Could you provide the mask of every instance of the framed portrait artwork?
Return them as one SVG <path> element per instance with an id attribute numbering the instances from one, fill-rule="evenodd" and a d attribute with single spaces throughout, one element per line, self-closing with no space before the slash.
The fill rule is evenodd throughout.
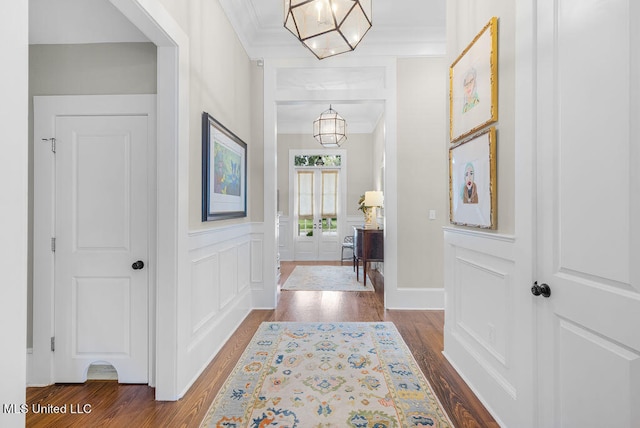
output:
<path id="1" fill-rule="evenodd" d="M 455 142 L 479 130 L 485 126 L 498 120 L 498 83 L 497 18 L 493 17 L 453 63 L 450 67 L 450 142 Z"/>
<path id="2" fill-rule="evenodd" d="M 452 146 L 449 151 L 450 199 L 450 222 L 457 225 L 470 226 L 491 229 L 497 229 L 496 136 L 495 127 L 492 127 L 469 139 Z"/>
<path id="3" fill-rule="evenodd" d="M 246 217 L 247 213 L 247 146 L 241 139 L 204 111 L 202 118 L 202 221 L 208 221 L 242 217 Z"/>

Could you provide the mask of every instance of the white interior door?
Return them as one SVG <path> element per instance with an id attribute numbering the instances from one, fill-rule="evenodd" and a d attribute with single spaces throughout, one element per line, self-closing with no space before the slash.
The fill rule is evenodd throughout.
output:
<path id="1" fill-rule="evenodd" d="M 121 383 L 148 383 L 148 369 L 148 218 L 147 161 L 148 117 L 132 116 L 64 116 L 56 118 L 55 227 L 56 238 L 55 257 L 55 331 L 54 376 L 56 382 L 85 382 L 90 363 L 105 362 L 115 366 Z"/>
<path id="2" fill-rule="evenodd" d="M 640 251 L 640 202 L 640 177 L 637 172 L 640 156 L 638 141 L 640 117 L 639 55 L 640 43 L 637 22 L 640 17 L 640 7 L 630 0 L 562 0 L 554 2 L 538 2 L 538 211 L 538 285 L 548 284 L 551 294 L 547 299 L 541 295 L 535 298 L 538 314 L 539 427 L 638 427 L 640 423 Z"/>
<path id="3" fill-rule="evenodd" d="M 295 177 L 294 198 L 296 209 L 296 222 L 294 226 L 294 238 L 295 260 L 338 260 L 340 248 L 339 238 L 342 222 L 342 216 L 339 211 L 340 181 L 340 169 L 296 169 Z"/>

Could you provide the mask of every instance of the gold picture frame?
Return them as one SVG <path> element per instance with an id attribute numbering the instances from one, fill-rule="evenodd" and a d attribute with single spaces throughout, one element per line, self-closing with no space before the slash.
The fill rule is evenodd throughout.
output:
<path id="1" fill-rule="evenodd" d="M 490 128 L 474 136 L 451 147 L 449 151 L 450 213 L 450 220 L 451 224 L 490 229 L 497 229 L 497 210 L 496 135 L 495 126 Z"/>
<path id="2" fill-rule="evenodd" d="M 498 120 L 498 18 L 493 16 L 486 25 L 453 63 L 449 68 L 450 86 L 450 140 L 452 144 L 466 137 L 481 129 L 485 126 Z"/>

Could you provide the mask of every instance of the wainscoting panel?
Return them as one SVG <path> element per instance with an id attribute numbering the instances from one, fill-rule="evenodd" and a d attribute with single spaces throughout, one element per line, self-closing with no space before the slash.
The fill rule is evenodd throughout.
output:
<path id="1" fill-rule="evenodd" d="M 516 337 L 514 289 L 515 263 L 514 258 L 515 242 L 514 237 L 464 229 L 445 228 L 445 355 L 474 391 L 483 391 L 478 396 L 493 415 L 509 414 L 508 406 L 514 406 L 517 399 L 517 383 L 519 374 L 514 367 L 514 358 L 520 338 Z"/>
<path id="2" fill-rule="evenodd" d="M 238 251 L 238 292 L 243 292 L 250 284 L 251 255 L 250 250 L 250 242 L 246 242 L 241 244 L 237 247 Z"/>
<path id="3" fill-rule="evenodd" d="M 202 258 L 192 261 L 191 266 L 192 289 L 191 298 L 191 320 L 192 334 L 194 334 L 219 312 L 219 262 L 217 253 Z"/>
<path id="4" fill-rule="evenodd" d="M 507 351 L 508 329 L 513 317 L 509 307 L 511 285 L 509 279 L 508 270 L 512 268 L 508 262 L 497 258 L 492 260 L 486 255 L 461 248 L 457 248 L 455 261 L 456 315 L 456 327 L 466 334 L 468 339 L 474 341 L 476 346 L 480 347 L 504 367 L 508 364 Z"/>
<path id="5" fill-rule="evenodd" d="M 187 388 L 191 385 L 218 352 L 252 308 L 252 286 L 263 288 L 262 258 L 263 236 L 261 224 L 245 223 L 189 233 L 190 282 L 184 285 L 184 289 L 189 291 L 188 306 L 184 307 L 185 322 L 190 319 L 190 325 L 181 327 L 186 345 L 186 353 L 181 357 L 182 379 Z"/>
<path id="6" fill-rule="evenodd" d="M 293 260 L 293 251 L 291 222 L 289 216 L 280 216 L 279 222 L 278 241 L 278 250 L 280 254 L 280 260 L 290 261 Z"/>
<path id="7" fill-rule="evenodd" d="M 220 259 L 221 263 L 220 276 L 220 285 L 219 289 L 220 295 L 220 308 L 223 309 L 230 303 L 237 294 L 239 289 L 238 282 L 238 251 L 237 247 L 232 247 L 220 251 Z"/>
<path id="8" fill-rule="evenodd" d="M 250 244 L 251 258 L 250 256 L 251 264 L 251 287 L 254 289 L 260 290 L 264 289 L 263 268 L 263 255 L 264 245 L 262 237 L 255 239 L 251 238 Z"/>
<path id="9" fill-rule="evenodd" d="M 346 234 L 352 234 L 353 228 L 356 227 L 363 227 L 365 222 L 364 219 L 364 215 L 351 215 L 347 217 L 347 221 Z M 379 217 L 378 220 L 378 224 L 383 226 L 384 222 L 383 218 Z"/>

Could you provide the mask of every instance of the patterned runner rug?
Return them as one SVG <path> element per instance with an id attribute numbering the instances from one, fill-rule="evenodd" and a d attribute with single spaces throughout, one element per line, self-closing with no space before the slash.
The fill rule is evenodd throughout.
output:
<path id="1" fill-rule="evenodd" d="M 449 419 L 393 323 L 305 323 L 270 322 L 262 323 L 252 340 L 216 397 L 200 427 L 273 427 L 302 428 L 355 427 L 359 428 L 414 427 L 453 427 Z"/>
<path id="2" fill-rule="evenodd" d="M 360 281 L 357 281 L 355 273 L 352 266 L 325 266 L 319 265 L 309 266 L 305 265 L 303 266 L 296 266 L 281 288 L 283 290 L 302 290 L 325 291 L 374 291 L 369 277 L 366 288 L 363 283 L 362 269 L 360 273 Z"/>

